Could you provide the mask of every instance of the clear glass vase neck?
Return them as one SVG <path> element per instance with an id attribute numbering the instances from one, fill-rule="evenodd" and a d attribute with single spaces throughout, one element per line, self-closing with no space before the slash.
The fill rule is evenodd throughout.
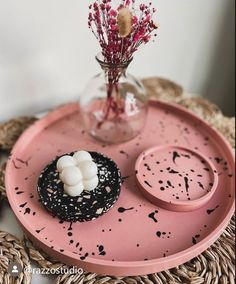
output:
<path id="1" fill-rule="evenodd" d="M 103 71 L 111 73 L 116 73 L 125 74 L 127 69 L 129 66 L 133 59 L 132 57 L 130 60 L 129 60 L 122 62 L 117 63 L 109 62 L 104 59 L 103 55 L 99 54 L 96 57 L 96 59 Z"/>

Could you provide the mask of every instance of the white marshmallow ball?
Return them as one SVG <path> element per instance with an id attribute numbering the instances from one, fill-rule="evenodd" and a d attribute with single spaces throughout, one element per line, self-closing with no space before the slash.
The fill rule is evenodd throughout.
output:
<path id="1" fill-rule="evenodd" d="M 98 171 L 97 164 L 92 161 L 84 161 L 79 164 L 79 169 L 80 169 L 82 173 L 83 179 L 87 180 L 92 178 L 97 175 Z"/>
<path id="2" fill-rule="evenodd" d="M 98 176 L 97 175 L 95 176 L 91 179 L 87 180 L 83 180 L 84 190 L 91 191 L 93 191 L 97 186 L 99 182 Z"/>
<path id="3" fill-rule="evenodd" d="M 84 186 L 82 182 L 78 183 L 78 184 L 74 186 L 70 186 L 64 185 L 64 190 L 66 194 L 72 197 L 76 197 L 80 195 L 81 195 L 82 191 L 83 193 L 84 187 Z"/>
<path id="4" fill-rule="evenodd" d="M 57 165 L 56 165 L 58 170 L 60 173 L 66 168 L 71 167 L 76 165 L 74 164 L 76 164 L 74 159 L 73 158 L 73 157 L 67 155 L 62 157 L 57 161 Z"/>
<path id="5" fill-rule="evenodd" d="M 63 183 L 69 186 L 74 186 L 81 182 L 83 178 L 83 177 L 79 168 L 75 166 L 71 167 L 69 167 L 64 169 L 60 175 L 60 179 L 61 179 Z"/>
<path id="6" fill-rule="evenodd" d="M 92 157 L 91 157 L 90 153 L 89 153 L 85 151 L 80 151 L 76 152 L 73 156 L 73 157 L 77 165 L 82 162 L 87 161 L 92 161 Z"/>

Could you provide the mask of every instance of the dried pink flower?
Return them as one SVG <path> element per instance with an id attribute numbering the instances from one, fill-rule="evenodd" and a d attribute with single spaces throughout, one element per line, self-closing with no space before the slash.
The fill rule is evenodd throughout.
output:
<path id="1" fill-rule="evenodd" d="M 89 5 L 90 12 L 88 18 L 88 24 L 100 44 L 105 61 L 109 63 L 118 64 L 130 60 L 141 45 L 148 43 L 152 38 L 152 36 L 156 36 L 157 34 L 153 32 L 157 29 L 157 25 L 153 22 L 153 16 L 156 12 L 156 10 L 152 5 L 152 3 L 139 5 L 138 9 L 135 8 L 136 0 L 121 0 L 121 2 L 115 10 L 111 4 L 113 0 L 96 0 L 93 4 Z"/>

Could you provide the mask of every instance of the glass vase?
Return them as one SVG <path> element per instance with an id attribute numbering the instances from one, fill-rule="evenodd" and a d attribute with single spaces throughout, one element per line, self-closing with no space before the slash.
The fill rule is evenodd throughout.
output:
<path id="1" fill-rule="evenodd" d="M 122 143 L 130 140 L 136 137 L 142 130 L 146 121 L 148 107 L 147 96 L 144 88 L 141 82 L 133 76 L 126 72 L 128 67 L 132 60 L 119 64 L 111 64 L 104 61 L 102 55 L 98 55 L 96 59 L 101 66 L 102 72 L 93 78 L 92 79 L 83 93 L 80 99 L 80 103 L 82 111 L 85 130 L 96 139 L 109 144 Z"/>

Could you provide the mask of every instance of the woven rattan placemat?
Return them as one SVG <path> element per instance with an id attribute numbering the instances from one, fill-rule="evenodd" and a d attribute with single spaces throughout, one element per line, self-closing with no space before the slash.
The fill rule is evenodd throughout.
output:
<path id="1" fill-rule="evenodd" d="M 56 278 L 54 283 L 72 284 L 104 284 L 106 283 L 113 284 L 176 284 L 180 283 L 187 284 L 215 284 L 219 283 L 228 284 L 235 284 L 235 216 L 233 218 L 225 231 L 218 241 L 202 254 L 187 263 L 173 269 L 159 273 L 144 276 L 124 277 L 119 278 L 107 276 L 102 276 L 95 274 L 86 272 L 82 275 L 60 275 Z M 171 102 L 175 102 L 189 109 L 207 121 L 225 136 L 234 148 L 235 146 L 235 118 L 229 118 L 225 117 L 217 106 L 200 97 L 190 97 L 185 93 L 181 87 L 168 80 L 157 78 L 147 78 L 142 81 L 147 89 L 149 96 L 159 99 Z M 10 277 L 8 273 L 8 266 L 10 261 L 18 261 L 24 267 L 30 265 L 30 260 L 36 262 L 40 267 L 47 268 L 58 268 L 67 266 L 52 259 L 37 249 L 27 240 L 20 241 L 15 237 L 10 234 L 0 230 L 0 248 L 3 252 L 0 256 L 0 283 L 9 284 L 14 283 L 22 283 L 26 284 L 31 283 L 31 274 L 22 273 L 19 278 Z M 15 119 L 0 125 L 0 151 L 10 152 L 14 144 L 22 131 L 35 121 L 35 118 L 26 118 L 24 117 Z M 7 201 L 4 184 L 5 164 L 0 167 L 0 200 Z"/>

